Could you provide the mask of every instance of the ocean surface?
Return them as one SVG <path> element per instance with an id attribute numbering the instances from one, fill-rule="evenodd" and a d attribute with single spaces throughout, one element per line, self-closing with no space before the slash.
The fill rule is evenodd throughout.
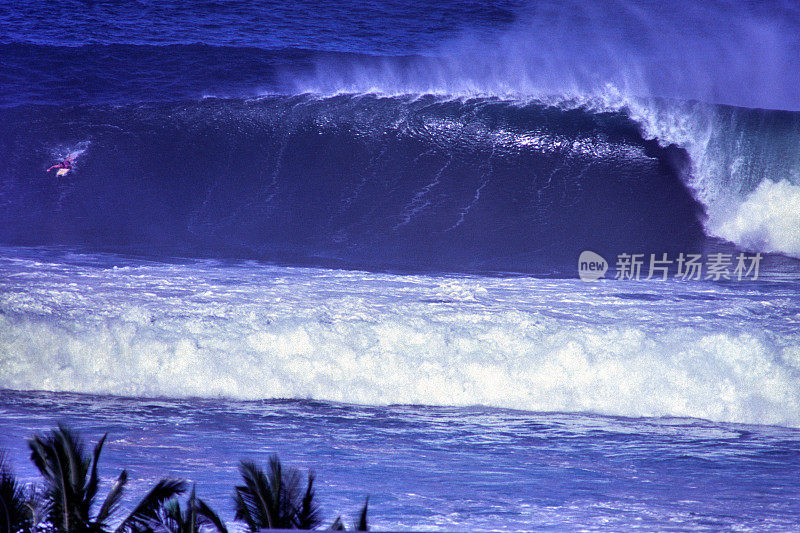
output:
<path id="1" fill-rule="evenodd" d="M 197 481 L 199 493 L 230 522 L 237 460 L 278 454 L 288 463 L 316 470 L 327 524 L 340 512 L 349 520 L 369 493 L 372 526 L 386 530 L 800 530 L 800 11 L 795 2 L 543 1 L 352 2 L 139 1 L 120 3 L 32 0 L 0 3 L 0 443 L 23 481 L 35 481 L 24 439 L 65 420 L 92 440 L 110 432 L 101 473 L 107 480 L 129 467 L 134 482 L 126 503 L 164 474 Z M 579 255 L 586 249 L 601 255 L 610 267 L 604 279 L 591 283 L 579 279 Z M 681 277 L 677 257 L 702 254 L 705 269 L 695 280 Z M 618 260 L 628 254 L 643 254 L 642 279 L 627 279 Z M 733 272 L 739 254 L 761 259 L 758 275 Z M 650 256 L 671 260 L 666 277 L 646 275 Z M 726 276 L 714 276 L 709 264 L 716 253 L 732 260 Z M 74 169 L 61 178 L 46 169 L 71 155 Z"/>

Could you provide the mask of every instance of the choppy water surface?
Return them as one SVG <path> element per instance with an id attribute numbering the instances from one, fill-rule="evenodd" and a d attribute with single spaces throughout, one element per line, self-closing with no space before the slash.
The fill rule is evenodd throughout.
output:
<path id="1" fill-rule="evenodd" d="M 479 407 L 454 408 L 415 406 L 366 407 L 299 400 L 240 402 L 214 399 L 158 400 L 7 391 L 0 394 L 0 446 L 9 448 L 25 479 L 33 479 L 32 466 L 27 465 L 24 438 L 65 419 L 93 440 L 109 431 L 102 474 L 111 479 L 123 466 L 130 469 L 133 482 L 128 497 L 142 494 L 148 485 L 165 474 L 197 481 L 199 494 L 230 521 L 233 513 L 231 496 L 238 458 L 248 457 L 264 463 L 273 451 L 290 464 L 316 470 L 327 523 L 340 513 L 353 517 L 366 494 L 370 495 L 372 526 L 377 529 L 469 530 L 722 530 L 784 531 L 795 527 L 800 519 L 800 433 L 795 429 L 670 418 L 627 418 L 555 413 L 537 413 Z"/>

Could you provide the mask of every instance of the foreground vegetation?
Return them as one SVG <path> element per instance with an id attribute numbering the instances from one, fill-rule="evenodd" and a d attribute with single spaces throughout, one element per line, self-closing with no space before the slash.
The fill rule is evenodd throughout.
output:
<path id="1" fill-rule="evenodd" d="M 126 515 L 120 504 L 128 479 L 128 471 L 122 470 L 101 502 L 98 493 L 100 486 L 98 466 L 106 435 L 96 443 L 91 453 L 87 452 L 83 441 L 77 433 L 61 424 L 45 435 L 36 435 L 28 441 L 32 461 L 41 475 L 41 482 L 32 486 L 22 486 L 15 477 L 4 455 L 0 453 L 0 533 L 173 533 L 228 532 L 225 523 L 196 493 L 194 485 L 185 501 L 180 500 L 189 488 L 184 480 L 164 478 L 158 481 Z M 235 520 L 252 532 L 268 529 L 315 529 L 323 525 L 314 487 L 315 475 L 309 471 L 304 482 L 299 470 L 282 465 L 277 456 L 272 455 L 265 470 L 251 461 L 241 461 L 239 468 L 242 483 L 234 488 Z M 367 531 L 368 499 L 353 524 L 355 531 Z M 327 529 L 346 530 L 342 517 L 337 517 Z"/>

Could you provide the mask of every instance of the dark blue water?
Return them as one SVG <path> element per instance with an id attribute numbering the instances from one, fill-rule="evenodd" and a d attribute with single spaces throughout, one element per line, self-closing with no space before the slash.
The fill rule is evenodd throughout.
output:
<path id="1" fill-rule="evenodd" d="M 490 32 L 511 25 L 522 3 L 513 1 L 492 3 L 451 1 L 426 6 L 415 2 L 396 1 L 370 5 L 352 1 L 340 2 L 172 2 L 94 3 L 70 2 L 31 2 L 0 6 L 0 45 L 6 66 L 0 76 L 0 102 L 6 105 L 27 102 L 63 104 L 68 103 L 144 101 L 200 97 L 204 95 L 253 95 L 292 84 L 292 76 L 312 74 L 319 59 L 348 65 L 375 64 L 381 59 L 395 60 L 423 54 L 465 31 Z"/>
<path id="2" fill-rule="evenodd" d="M 448 0 L 431 4 L 389 0 L 371 5 L 353 1 L 334 2 L 146 1 L 115 3 L 59 0 L 55 2 L 19 2 L 0 5 L 0 37 L 5 67 L 0 75 L 4 103 L 153 100 L 275 89 L 277 76 L 290 85 L 304 82 L 327 86 L 329 90 L 346 89 L 347 83 L 386 90 L 415 86 L 415 91 L 473 87 L 487 91 L 560 92 L 578 89 L 588 93 L 610 84 L 642 96 L 654 95 L 755 107 L 798 110 L 798 9 L 791 0 L 766 3 L 719 0 L 704 3 L 615 0 L 600 6 L 590 2 L 460 1 Z M 310 66 L 319 76 L 306 77 Z"/>

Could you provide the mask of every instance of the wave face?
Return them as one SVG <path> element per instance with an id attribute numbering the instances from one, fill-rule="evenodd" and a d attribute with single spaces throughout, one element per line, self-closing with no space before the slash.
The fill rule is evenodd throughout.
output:
<path id="1" fill-rule="evenodd" d="M 592 249 L 605 254 L 692 251 L 702 242 L 702 209 L 685 187 L 686 153 L 643 138 L 640 126 L 623 114 L 485 99 L 454 100 L 344 95 L 328 98 L 306 96 L 126 106 L 95 106 L 58 109 L 22 105 L 2 112 L 2 150 L 10 156 L 2 170 L 0 239 L 16 244 L 78 244 L 94 250 L 246 257 L 353 265 L 362 267 L 431 268 L 528 271 L 573 263 L 581 250 Z M 80 150 L 73 176 L 59 181 L 43 172 L 53 159 Z"/>

